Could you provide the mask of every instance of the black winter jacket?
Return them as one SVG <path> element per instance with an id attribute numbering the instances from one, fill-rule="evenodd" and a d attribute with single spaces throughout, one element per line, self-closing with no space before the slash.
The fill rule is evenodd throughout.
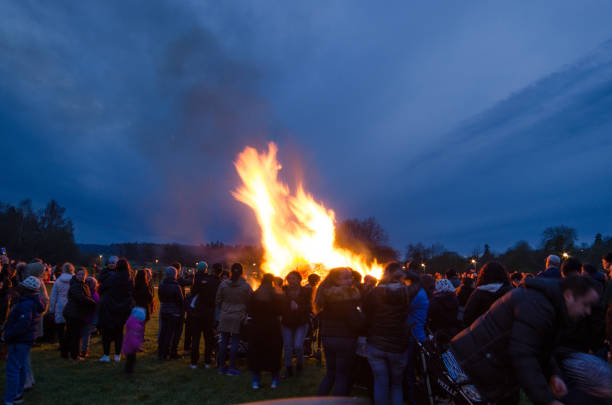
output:
<path id="1" fill-rule="evenodd" d="M 215 308 L 215 303 L 217 291 L 221 282 L 219 278 L 207 273 L 197 272 L 195 276 L 191 294 L 192 300 L 196 299 L 192 314 L 195 318 L 208 318 L 211 312 L 214 312 Z"/>
<path id="2" fill-rule="evenodd" d="M 183 304 L 184 306 L 184 297 L 183 292 L 177 281 L 177 280 L 165 278 L 158 288 L 158 293 L 160 304 L 160 315 L 165 316 L 169 316 L 180 317 L 184 311 Z"/>
<path id="3" fill-rule="evenodd" d="M 66 319 L 70 318 L 84 321 L 96 306 L 96 302 L 92 299 L 89 287 L 87 284 L 81 281 L 74 275 L 70 281 L 68 293 L 68 299 L 63 311 L 63 315 Z"/>
<path id="4" fill-rule="evenodd" d="M 387 284 L 381 284 L 373 289 L 364 299 L 364 311 L 367 321 L 367 342 L 381 351 L 393 353 L 403 353 L 407 348 L 409 340 L 409 333 L 405 326 L 410 304 L 412 300 L 421 287 L 420 284 L 408 286 L 402 283 L 389 283 Z"/>
<path id="5" fill-rule="evenodd" d="M 520 286 L 496 301 L 490 310 L 452 339 L 451 350 L 462 368 L 483 395 L 490 401 L 498 401 L 521 387 L 535 405 L 547 404 L 556 399 L 550 389 L 548 383 L 551 375 L 561 375 L 553 356 L 560 332 L 568 320 L 567 311 L 558 280 L 554 279 L 537 278 L 527 280 Z"/>
<path id="6" fill-rule="evenodd" d="M 443 330 L 446 335 L 452 336 L 459 331 L 461 327 L 461 323 L 458 319 L 459 304 L 456 296 L 453 292 L 440 293 L 442 294 L 435 293 L 429 301 L 428 321 L 428 325 L 433 334 Z"/>
<path id="7" fill-rule="evenodd" d="M 363 331 L 365 324 L 365 317 L 358 309 L 361 300 L 359 291 L 355 288 L 351 286 L 339 286 L 335 287 L 330 287 L 317 291 L 316 303 L 319 310 L 320 328 L 321 336 L 357 338 Z"/>
<path id="8" fill-rule="evenodd" d="M 494 291 L 487 290 L 486 285 L 477 288 L 470 296 L 465 307 L 464 316 L 464 324 L 467 326 L 471 325 L 475 320 L 487 311 L 488 311 L 495 301 L 500 298 L 513 288 L 508 284 L 504 284 Z"/>
<path id="9" fill-rule="evenodd" d="M 111 273 L 99 287 L 100 300 L 99 317 L 98 323 L 101 328 L 116 328 L 123 327 L 128 318 L 134 304 L 133 297 L 134 282 L 130 274 L 126 271 L 115 271 Z"/>
<path id="10" fill-rule="evenodd" d="M 282 317 L 282 325 L 289 328 L 295 328 L 308 323 L 310 319 L 310 313 L 312 312 L 311 297 L 310 291 L 304 287 L 298 286 L 296 290 L 290 289 L 287 285 L 283 289 L 283 294 L 281 303 Z M 297 310 L 291 310 L 291 301 L 294 301 L 297 305 Z"/>

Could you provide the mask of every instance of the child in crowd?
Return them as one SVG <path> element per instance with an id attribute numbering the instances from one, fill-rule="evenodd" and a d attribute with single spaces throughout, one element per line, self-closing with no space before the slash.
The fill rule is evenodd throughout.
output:
<path id="1" fill-rule="evenodd" d="M 130 376 L 133 374 L 136 358 L 136 353 L 143 351 L 144 338 L 146 314 L 146 309 L 138 306 L 133 308 L 129 317 L 126 323 L 126 334 L 123 343 L 122 351 L 127 359 L 125 369 L 126 375 Z"/>
<path id="2" fill-rule="evenodd" d="M 8 355 L 6 365 L 6 381 L 4 403 L 10 405 L 23 402 L 23 394 L 26 377 L 26 366 L 29 360 L 30 351 L 35 338 L 36 328 L 44 308 L 38 293 L 41 283 L 37 277 L 29 276 L 19 284 L 18 291 L 20 295 L 19 300 L 9 315 L 5 326 L 4 339 L 8 346 Z"/>

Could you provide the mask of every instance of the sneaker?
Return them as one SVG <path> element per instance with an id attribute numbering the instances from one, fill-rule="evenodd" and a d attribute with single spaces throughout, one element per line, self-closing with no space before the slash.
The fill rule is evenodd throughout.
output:
<path id="1" fill-rule="evenodd" d="M 205 368 L 208 369 L 212 368 L 212 365 L 209 363 L 205 363 Z"/>
<path id="2" fill-rule="evenodd" d="M 103 355 L 99 360 L 99 362 L 106 363 L 110 363 L 110 357 L 107 355 Z"/>
<path id="3" fill-rule="evenodd" d="M 227 369 L 226 367 L 222 367 L 220 368 L 219 369 L 219 374 L 224 375 L 227 373 Z"/>
<path id="4" fill-rule="evenodd" d="M 117 353 L 114 357 L 114 361 L 116 362 L 120 362 L 121 356 L 118 354 Z"/>
<path id="5" fill-rule="evenodd" d="M 85 361 L 86 359 L 85 357 L 79 356 L 75 359 L 79 361 Z"/>
<path id="6" fill-rule="evenodd" d="M 276 389 L 278 386 L 278 382 L 275 380 L 274 379 L 271 383 L 270 388 L 272 389 Z"/>
<path id="7" fill-rule="evenodd" d="M 191 364 L 190 367 L 192 369 L 197 369 L 198 366 L 195 364 Z"/>
<path id="8" fill-rule="evenodd" d="M 241 375 L 241 373 L 238 369 L 234 368 L 231 368 L 230 370 L 229 368 L 226 374 L 226 375 L 231 376 L 236 376 Z"/>
<path id="9" fill-rule="evenodd" d="M 20 396 L 16 398 L 13 402 L 15 404 L 19 404 L 24 402 L 23 394 L 22 396 L 21 394 Z"/>
<path id="10" fill-rule="evenodd" d="M 260 386 L 259 382 L 252 382 L 252 388 L 253 390 L 257 390 L 261 387 Z"/>

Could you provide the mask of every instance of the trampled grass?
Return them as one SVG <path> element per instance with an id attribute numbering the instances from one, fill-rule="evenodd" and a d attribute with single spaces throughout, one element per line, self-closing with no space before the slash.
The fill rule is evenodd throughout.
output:
<path id="1" fill-rule="evenodd" d="M 32 350 L 32 364 L 36 381 L 35 389 L 25 394 L 25 404 L 95 405 L 100 404 L 205 404 L 213 405 L 232 404 L 279 398 L 314 396 L 325 369 L 318 366 L 316 361 L 307 359 L 303 376 L 282 381 L 276 390 L 268 388 L 272 377 L 264 372 L 262 387 L 259 391 L 252 391 L 245 359 L 238 361 L 243 375 L 232 377 L 219 375 L 216 369 L 199 368 L 195 370 L 189 368 L 189 358 L 163 362 L 156 360 L 158 319 L 154 316 L 147 324 L 145 351 L 137 356 L 136 370 L 132 379 L 127 379 L 123 373 L 124 359 L 119 363 L 99 363 L 98 359 L 102 354 L 101 337 L 93 337 L 88 359 L 84 361 L 71 361 L 60 358 L 57 344 L 45 344 Z M 4 361 L 0 366 L 2 395 L 5 383 Z M 367 394 L 355 388 L 352 394 L 362 396 Z M 529 404 L 524 400 L 523 405 Z"/>

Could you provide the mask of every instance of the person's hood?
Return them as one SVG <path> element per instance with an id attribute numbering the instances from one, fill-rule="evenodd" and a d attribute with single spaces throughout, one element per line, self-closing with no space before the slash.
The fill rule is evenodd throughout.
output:
<path id="1" fill-rule="evenodd" d="M 568 323 L 568 316 L 567 309 L 558 279 L 536 278 L 525 279 L 521 286 L 524 288 L 537 291 L 544 295 L 551 303 L 557 312 L 561 317 L 564 323 Z"/>
<path id="2" fill-rule="evenodd" d="M 241 277 L 239 279 L 235 281 L 231 280 L 232 279 L 227 280 L 230 287 L 240 287 L 246 285 L 247 285 L 247 283 L 245 279 Z"/>
<path id="3" fill-rule="evenodd" d="M 498 291 L 504 284 L 502 283 L 493 283 L 489 284 L 483 285 L 477 287 L 478 290 L 480 290 L 489 292 L 494 293 Z"/>
<path id="4" fill-rule="evenodd" d="M 73 275 L 68 273 L 62 273 L 59 278 L 57 278 L 56 282 L 69 283 L 72 279 Z"/>
<path id="5" fill-rule="evenodd" d="M 20 296 L 20 302 L 30 301 L 33 302 L 38 313 L 42 313 L 44 310 L 44 306 L 41 301 L 39 294 L 35 293 L 31 293 L 29 294 L 25 294 Z"/>
<path id="6" fill-rule="evenodd" d="M 375 287 L 382 298 L 386 302 L 390 304 L 401 304 L 406 301 L 405 284 L 397 282 L 395 283 L 390 283 L 380 284 L 379 286 Z"/>
<path id="7" fill-rule="evenodd" d="M 360 300 L 360 292 L 355 287 L 351 285 L 352 286 L 334 286 L 325 288 L 321 290 L 318 299 L 317 297 L 318 306 L 322 307 L 329 303 L 356 300 Z"/>
<path id="8" fill-rule="evenodd" d="M 446 308 L 450 310 L 456 308 L 458 305 L 458 299 L 454 293 L 446 292 L 442 292 L 440 293 L 435 293 L 433 298 L 437 303 Z"/>

